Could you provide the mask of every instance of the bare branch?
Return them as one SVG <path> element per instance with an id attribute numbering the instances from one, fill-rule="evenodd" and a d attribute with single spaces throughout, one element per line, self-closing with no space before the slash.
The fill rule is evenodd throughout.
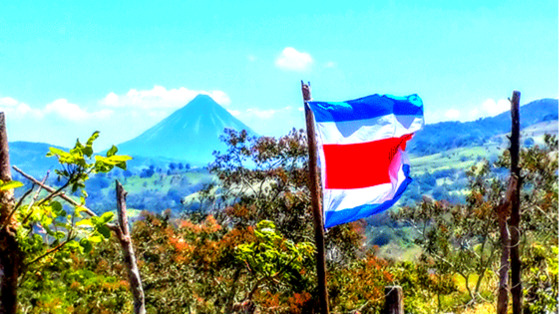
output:
<path id="1" fill-rule="evenodd" d="M 35 184 L 40 185 L 42 188 L 51 193 L 56 193 L 54 192 L 58 191 L 49 186 L 38 181 L 33 177 L 32 176 L 27 174 L 17 167 L 13 166 L 12 168 L 26 178 Z M 88 215 L 93 216 L 97 216 L 94 212 L 74 200 L 67 196 L 63 193 L 62 193 L 58 195 L 58 196 L 72 205 L 76 207 L 82 207 L 83 211 L 87 213 Z"/>
<path id="2" fill-rule="evenodd" d="M 47 170 L 47 173 L 41 183 L 40 183 L 36 193 L 35 194 L 31 202 L 28 207 L 28 211 L 29 211 L 28 215 L 26 216 L 22 222 L 22 224 L 25 224 L 32 214 L 32 211 L 30 211 L 36 201 L 37 200 L 42 189 L 42 184 L 43 186 L 45 182 L 48 177 L 49 173 Z"/>
<path id="3" fill-rule="evenodd" d="M 50 250 L 46 252 L 42 255 L 34 259 L 30 262 L 29 262 L 24 265 L 28 266 L 41 259 L 52 253 L 53 253 L 59 250 L 71 240 L 72 239 L 67 239 L 67 240 L 60 244 Z"/>

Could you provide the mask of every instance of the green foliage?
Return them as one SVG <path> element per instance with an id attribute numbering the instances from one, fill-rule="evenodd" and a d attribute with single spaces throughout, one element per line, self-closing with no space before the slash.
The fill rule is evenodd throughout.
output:
<path id="1" fill-rule="evenodd" d="M 236 253 L 236 257 L 240 260 L 248 264 L 251 272 L 255 274 L 260 278 L 273 279 L 277 277 L 286 278 L 291 276 L 288 270 L 299 272 L 304 267 L 304 262 L 309 260 L 312 256 L 315 250 L 314 245 L 308 242 L 295 243 L 290 240 L 284 240 L 282 236 L 276 232 L 276 228 L 273 222 L 267 220 L 263 220 L 257 224 L 255 231 L 256 241 L 248 244 L 242 244 L 237 247 Z"/>
<path id="2" fill-rule="evenodd" d="M 393 275 L 394 279 L 394 283 L 399 285 L 403 288 L 404 296 L 404 303 L 405 313 L 415 313 L 419 314 L 426 313 L 434 313 L 438 311 L 438 307 L 432 303 L 432 299 L 434 292 L 430 291 L 429 286 L 436 280 L 438 276 L 434 274 L 430 274 L 426 265 L 408 261 L 404 261 L 390 265 L 390 271 Z M 448 310 L 445 308 L 439 307 L 440 312 Z"/>
<path id="3" fill-rule="evenodd" d="M 458 273 L 464 280 L 465 288 L 473 301 L 480 294 L 480 286 L 488 269 L 494 261 L 495 255 L 499 248 L 499 237 L 496 219 L 493 212 L 499 201 L 500 182 L 495 179 L 489 181 L 489 163 L 484 163 L 479 167 L 474 167 L 468 172 L 470 192 L 467 196 L 467 205 L 451 205 L 445 202 L 441 202 L 425 199 L 414 207 L 405 207 L 393 215 L 395 219 L 403 221 L 414 228 L 416 233 L 415 243 L 423 249 L 420 261 L 427 268 L 434 268 L 437 272 L 437 276 L 442 277 L 447 274 L 453 275 Z M 433 292 L 437 294 L 449 294 L 449 285 L 432 285 Z M 476 275 L 478 280 L 474 288 L 471 288 L 469 281 L 472 275 Z"/>
<path id="4" fill-rule="evenodd" d="M 307 142 L 304 130 L 293 129 L 289 134 L 278 139 L 271 137 L 254 138 L 243 132 L 228 130 L 223 139 L 228 146 L 227 153 L 215 152 L 216 159 L 209 167 L 210 171 L 217 176 L 220 181 L 217 187 L 209 187 L 206 192 L 207 201 L 200 203 L 214 209 L 218 218 L 222 212 L 228 216 L 227 221 L 234 225 L 254 225 L 263 220 L 272 220 L 281 234 L 295 242 L 310 241 L 314 232 L 309 187 Z M 364 237 L 363 220 L 350 224 L 339 225 L 328 230 L 325 237 L 327 251 L 331 253 L 329 263 L 333 265 L 346 263 L 358 256 L 362 248 Z"/>
<path id="5" fill-rule="evenodd" d="M 525 280 L 523 293 L 526 300 L 531 302 L 524 304 L 524 313 L 540 314 L 549 313 L 556 313 L 558 310 L 558 285 L 559 281 L 558 274 L 558 247 L 553 245 L 550 249 L 539 243 L 533 243 L 525 250 L 526 254 L 523 258 L 522 262 L 525 268 L 524 279 Z"/>
<path id="6" fill-rule="evenodd" d="M 169 211 L 159 215 L 143 212 L 132 227 L 132 238 L 144 287 L 147 313 L 220 313 L 249 312 L 272 313 L 314 313 L 317 309 L 315 263 L 307 171 L 307 150 L 304 132 L 295 130 L 280 139 L 266 137 L 252 138 L 245 133 L 229 131 L 224 138 L 229 147 L 225 153 L 218 153 L 209 170 L 220 181 L 199 194 L 199 212 L 186 213 L 180 218 L 171 218 Z M 412 262 L 386 260 L 377 256 L 378 248 L 367 251 L 364 245 L 364 222 L 360 221 L 329 229 L 326 236 L 328 285 L 331 310 L 338 313 L 380 313 L 384 302 L 384 286 L 396 284 L 404 288 L 406 313 L 467 312 L 494 312 L 499 235 L 494 210 L 503 195 L 505 180 L 497 175 L 497 167 L 507 166 L 509 156 L 505 153 L 494 165 L 484 161 L 467 171 L 465 204 L 455 204 L 426 198 L 414 206 L 401 208 L 393 217 L 407 228 L 421 252 L 419 259 Z M 35 199 L 20 208 L 17 215 L 20 226 L 18 232 L 27 256 L 28 269 L 22 281 L 22 312 L 131 313 L 131 297 L 125 280 L 126 274 L 118 244 L 104 241 L 111 235 L 107 225 L 112 221 L 112 212 L 96 217 L 84 217 L 84 208 L 64 205 L 54 196 Z M 524 184 L 522 195 L 522 237 L 521 248 L 526 312 L 558 312 L 558 189 L 557 139 L 548 136 L 544 147 L 535 146 L 523 150 L 521 156 Z M 92 142 L 77 145 L 70 152 L 52 151 L 64 167 L 56 173 L 66 180 L 60 191 L 68 190 L 81 197 L 82 206 L 87 196 L 84 189 L 88 174 L 101 173 L 120 166 L 128 157 L 116 158 L 116 148 L 111 148 L 104 157 L 96 158 L 90 150 Z M 381 231 L 378 235 L 398 235 L 397 231 Z"/>
<path id="7" fill-rule="evenodd" d="M 246 229 L 224 230 L 212 216 L 205 217 L 197 223 L 190 220 L 171 220 L 168 215 L 154 215 L 143 211 L 141 216 L 142 220 L 136 222 L 132 230 L 132 236 L 146 298 L 146 308 L 148 313 L 229 313 L 238 293 L 239 271 L 243 267 L 235 262 L 234 247 L 251 237 L 252 233 Z M 117 247 L 104 244 L 97 261 L 114 266 L 107 270 L 118 270 L 114 259 L 120 255 Z"/>
<path id="8" fill-rule="evenodd" d="M 116 167 L 126 170 L 126 161 L 133 159 L 129 156 L 123 155 L 114 155 L 119 150 L 114 146 L 108 150 L 105 157 L 98 155 L 93 156 L 93 143 L 99 136 L 98 130 L 91 135 L 84 146 L 78 138 L 74 147 L 67 152 L 61 149 L 50 147 L 46 157 L 56 156 L 62 168 L 55 170 L 56 174 L 68 180 L 72 192 L 85 188 L 85 182 L 89 177 L 90 174 L 101 173 L 107 173 Z"/>
<path id="9" fill-rule="evenodd" d="M 39 268 L 35 268 L 20 288 L 21 313 L 128 313 L 132 312 L 131 298 L 127 283 L 122 277 L 111 275 L 105 275 L 92 264 L 92 254 L 73 254 L 66 251 L 59 251 L 53 255 L 49 263 L 45 263 Z"/>
<path id="10" fill-rule="evenodd" d="M 521 195 L 521 215 L 520 228 L 522 232 L 520 242 L 520 257 L 522 261 L 522 283 L 524 291 L 524 312 L 533 312 L 542 313 L 549 312 L 554 313 L 558 312 L 558 278 L 557 273 L 558 257 L 557 253 L 558 243 L 558 142 L 557 136 L 545 135 L 543 146 L 537 145 L 523 149 L 520 153 L 520 163 L 523 188 Z M 498 166 L 507 167 L 510 163 L 510 153 L 506 150 L 497 162 Z"/>
<path id="11" fill-rule="evenodd" d="M 496 283 L 490 286 L 483 284 L 489 280 L 498 281 L 491 276 L 499 269 L 498 252 L 500 248 L 497 219 L 495 212 L 505 190 L 505 179 L 497 177 L 495 170 L 488 162 L 484 161 L 467 171 L 469 191 L 464 205 L 431 200 L 427 198 L 413 207 L 404 207 L 392 216 L 416 231 L 415 242 L 422 250 L 419 267 L 435 271 L 431 277 L 438 281 L 431 283 L 425 279 L 420 282 L 431 292 L 437 294 L 438 302 L 437 311 L 464 311 L 475 304 L 495 298 L 489 289 L 495 288 Z M 523 266 L 522 280 L 526 296 L 524 304 L 527 312 L 556 312 L 558 285 L 557 270 L 558 256 L 549 254 L 558 249 L 558 143 L 555 137 L 546 135 L 544 147 L 535 146 L 523 149 L 520 154 L 520 164 L 522 168 L 523 188 L 521 195 L 521 237 L 520 248 Z M 454 286 L 450 280 L 463 287 L 468 293 L 466 298 L 456 297 L 454 303 L 448 308 L 442 305 L 441 295 L 454 296 Z M 493 167 L 510 167 L 509 152 L 505 151 Z M 461 281 L 453 279 L 455 275 L 460 275 Z"/>
<path id="12" fill-rule="evenodd" d="M 61 285 L 75 278 L 80 272 L 84 273 L 76 279 L 91 281 L 88 285 L 77 281 L 76 288 L 85 285 L 89 288 L 93 286 L 91 277 L 99 280 L 94 273 L 74 269 L 68 260 L 75 255 L 88 255 L 92 250 L 94 245 L 110 238 L 111 234 L 108 224 L 113 218 L 113 212 L 107 212 L 98 217 L 89 217 L 91 213 L 84 208 L 86 196 L 85 184 L 90 174 L 110 172 L 115 166 L 126 169 L 126 162 L 131 157 L 115 155 L 116 147 L 109 150 L 106 157 L 94 156 L 92 146 L 99 133 L 95 132 L 84 145 L 77 140 L 75 147 L 67 152 L 56 148 L 51 148 L 47 156 L 57 156 L 61 168 L 55 171 L 63 181 L 61 186 L 45 195 L 42 187 L 38 187 L 32 197 L 21 201 L 15 213 L 17 224 L 17 240 L 24 259 L 20 273 L 20 285 L 30 290 L 51 290 L 61 294 L 51 295 L 41 292 L 35 292 L 23 299 L 23 308 L 41 312 L 72 312 L 81 310 L 70 307 L 78 292 L 62 291 Z M 68 192 L 80 196 L 80 203 L 67 205 L 63 205 L 61 195 Z M 13 188 L 20 184 L 12 181 L 6 184 L 2 184 L 2 188 Z M 82 292 L 91 298 L 95 297 L 94 289 L 86 293 Z M 96 308 L 83 308 L 84 312 Z M 59 278 L 47 279 L 57 274 Z M 88 217 L 84 218 L 86 212 Z"/>
<path id="13" fill-rule="evenodd" d="M 147 312 L 156 313 L 225 313 L 249 311 L 274 312 L 313 312 L 315 308 L 315 284 L 314 250 L 309 240 L 312 236 L 307 183 L 305 138 L 301 132 L 280 139 L 262 138 L 249 143 L 243 134 L 232 134 L 230 141 L 232 154 L 218 155 L 214 173 L 222 179 L 220 187 L 211 191 L 220 193 L 217 197 L 209 190 L 206 198 L 214 204 L 213 215 L 192 213 L 181 219 L 171 219 L 168 214 L 158 215 L 143 213 L 132 229 L 132 236 L 145 291 Z M 363 243 L 361 224 L 351 224 L 334 230 L 330 250 L 338 264 L 351 260 L 353 253 L 344 258 L 343 252 L 357 253 L 355 244 Z M 124 273 L 117 263 L 120 251 L 111 243 L 99 243 L 98 256 L 92 256 L 90 266 L 104 266 L 95 271 L 102 276 L 118 278 Z M 236 164 L 240 160 L 238 154 L 248 154 L 249 163 L 258 163 L 257 168 Z M 89 224 L 92 220 L 79 223 Z"/>
<path id="14" fill-rule="evenodd" d="M 70 250 L 91 251 L 92 245 L 110 237 L 110 231 L 107 225 L 112 219 L 113 215 L 110 211 L 103 214 L 99 217 L 83 218 L 85 199 L 87 195 L 85 188 L 85 183 L 91 173 L 107 173 L 116 166 L 125 169 L 127 160 L 131 157 L 115 155 L 118 150 L 114 147 L 108 151 L 106 159 L 93 154 L 93 142 L 99 137 L 99 132 L 94 132 L 84 146 L 78 139 L 74 148 L 67 152 L 57 148 L 51 148 L 47 156 L 56 156 L 62 168 L 54 171 L 65 180 L 64 184 L 55 191 L 42 198 L 38 198 L 42 187 L 39 187 L 35 196 L 30 203 L 22 206 L 16 215 L 21 227 L 18 231 L 19 243 L 27 258 L 26 265 L 34 263 L 51 253 L 60 250 L 64 247 Z M 71 193 L 75 193 L 81 187 L 80 196 L 81 204 L 70 209 L 63 206 L 61 202 L 54 200 L 69 187 Z"/>
<path id="15" fill-rule="evenodd" d="M 313 255 L 315 251 L 314 245 L 308 242 L 293 243 L 293 241 L 284 239 L 281 235 L 277 233 L 276 227 L 272 221 L 264 220 L 257 224 L 256 229 L 254 230 L 256 241 L 249 243 L 239 245 L 236 249 L 236 258 L 246 264 L 250 277 L 249 284 L 252 288 L 246 299 L 251 300 L 253 295 L 260 286 L 264 286 L 270 291 L 275 292 L 286 290 L 293 290 L 297 292 L 305 289 L 310 285 L 309 280 L 302 275 L 302 271 L 313 269 Z"/>

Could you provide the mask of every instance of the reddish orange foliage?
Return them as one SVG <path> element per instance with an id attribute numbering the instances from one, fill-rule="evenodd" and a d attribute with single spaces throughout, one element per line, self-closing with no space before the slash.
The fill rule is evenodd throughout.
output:
<path id="1" fill-rule="evenodd" d="M 267 291 L 264 295 L 265 296 L 261 296 L 262 300 L 260 304 L 263 309 L 264 310 L 268 310 L 268 312 L 273 312 L 280 307 L 280 293 L 271 294 L 273 293 Z"/>
<path id="2" fill-rule="evenodd" d="M 310 293 L 306 292 L 301 292 L 303 293 L 295 293 L 292 297 L 288 298 L 288 302 L 289 308 L 290 313 L 300 313 L 302 312 L 302 308 L 311 298 L 312 297 Z"/>

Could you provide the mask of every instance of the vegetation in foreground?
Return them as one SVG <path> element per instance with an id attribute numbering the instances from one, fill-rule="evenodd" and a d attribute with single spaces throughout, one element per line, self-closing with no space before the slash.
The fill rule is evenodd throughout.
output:
<path id="1" fill-rule="evenodd" d="M 250 312 L 273 313 L 311 313 L 317 311 L 310 203 L 307 182 L 306 143 L 303 131 L 295 131 L 282 138 L 249 138 L 246 133 L 230 131 L 224 138 L 228 146 L 227 152 L 218 154 L 210 169 L 220 182 L 208 186 L 198 195 L 197 206 L 207 211 L 192 211 L 177 219 L 166 213 L 159 215 L 144 212 L 141 219 L 134 223 L 132 234 L 146 296 L 147 313 L 215 313 Z M 367 247 L 365 235 L 366 223 L 359 221 L 329 229 L 326 234 L 329 299 L 332 311 L 338 313 L 380 313 L 383 303 L 384 285 L 401 284 L 405 294 L 405 311 L 415 313 L 494 313 L 496 303 L 499 239 L 495 209 L 503 195 L 505 180 L 495 174 L 509 162 L 505 151 L 496 163 L 480 162 L 468 172 L 466 204 L 425 199 L 412 206 L 399 209 L 392 217 L 411 232 L 402 245 L 417 248 L 419 255 L 409 262 L 379 258 L 377 247 Z M 66 246 L 37 260 L 21 280 L 19 294 L 19 311 L 27 313 L 111 313 L 132 312 L 132 303 L 121 255 L 115 242 L 89 237 L 91 246 Z M 521 155 L 524 183 L 521 208 L 523 216 L 521 251 L 523 266 L 524 311 L 528 313 L 558 313 L 558 144 L 555 137 L 547 137 L 545 145 L 525 149 Z M 57 239 L 49 238 L 36 243 L 40 250 L 51 248 Z M 96 224 L 88 231 L 100 231 Z M 34 229 L 44 225 L 36 222 Z"/>

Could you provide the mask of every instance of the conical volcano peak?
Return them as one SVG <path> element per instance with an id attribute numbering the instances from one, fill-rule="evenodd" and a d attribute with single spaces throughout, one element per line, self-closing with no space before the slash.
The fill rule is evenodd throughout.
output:
<path id="1" fill-rule="evenodd" d="M 216 102 L 213 98 L 206 94 L 199 94 L 189 103 L 206 102 L 211 102 L 216 103 Z"/>
<path id="2" fill-rule="evenodd" d="M 204 115 L 212 113 L 220 113 L 223 111 L 227 111 L 223 107 L 216 102 L 210 95 L 204 94 L 199 94 L 184 106 L 177 111 L 184 114 L 195 115 Z"/>
<path id="3" fill-rule="evenodd" d="M 189 102 L 186 106 L 220 106 L 212 97 L 206 94 L 199 94 Z"/>
<path id="4" fill-rule="evenodd" d="M 221 142 L 219 138 L 224 132 L 225 128 L 234 129 L 240 131 L 244 129 L 251 134 L 255 134 L 251 129 L 231 115 L 228 111 L 218 104 L 211 96 L 204 94 L 199 94 L 187 104 L 160 122 L 137 137 L 120 145 L 120 152 L 134 156 L 155 157 L 163 157 L 188 161 L 193 164 L 204 165 L 213 160 L 212 151 L 217 150 L 222 151 L 226 149 L 225 144 Z"/>

